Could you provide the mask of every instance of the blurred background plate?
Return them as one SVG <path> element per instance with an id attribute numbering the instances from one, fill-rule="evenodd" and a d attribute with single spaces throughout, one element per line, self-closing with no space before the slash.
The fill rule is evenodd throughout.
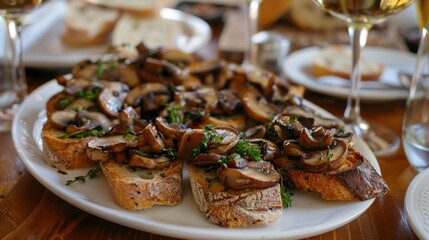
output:
<path id="1" fill-rule="evenodd" d="M 68 68 L 74 65 L 75 63 L 84 59 L 93 58 L 105 53 L 110 43 L 109 42 L 96 46 L 81 48 L 67 46 L 62 43 L 61 36 L 64 31 L 64 15 L 68 9 L 67 1 L 63 0 L 54 0 L 43 5 L 32 14 L 28 23 L 24 25 L 23 36 L 24 62 L 27 67 L 42 68 Z M 166 21 L 171 21 L 183 26 L 184 31 L 178 33 L 178 41 L 169 42 L 170 45 L 164 46 L 167 48 L 177 48 L 190 53 L 195 52 L 207 44 L 211 37 L 211 30 L 208 24 L 200 18 L 191 15 L 178 10 L 163 8 L 159 16 Z M 0 27 L 0 56 L 6 52 L 5 48 L 6 34 L 5 29 Z M 150 35 L 141 35 L 142 42 L 145 38 L 150 38 Z M 4 25 L 4 21 L 0 19 L 0 24 Z"/>

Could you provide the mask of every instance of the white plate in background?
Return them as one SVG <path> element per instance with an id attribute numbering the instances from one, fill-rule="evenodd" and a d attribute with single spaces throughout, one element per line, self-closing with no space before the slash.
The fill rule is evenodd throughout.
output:
<path id="1" fill-rule="evenodd" d="M 409 52 L 392 49 L 376 47 L 367 47 L 363 49 L 362 57 L 381 64 L 384 66 L 384 71 L 381 77 L 380 83 L 376 81 L 363 81 L 362 86 L 359 93 L 361 100 L 368 101 L 384 101 L 406 99 L 408 95 L 408 89 L 400 87 L 398 75 L 399 71 L 403 71 L 408 73 L 412 73 L 416 59 L 415 54 Z M 318 80 L 312 74 L 310 70 L 313 56 L 321 49 L 318 47 L 310 47 L 299 50 L 290 54 L 283 63 L 283 71 L 290 81 L 303 86 L 310 90 L 328 95 L 342 98 L 346 98 L 349 94 L 349 86 L 339 85 Z"/>
<path id="2" fill-rule="evenodd" d="M 23 59 L 25 65 L 29 67 L 44 68 L 67 68 L 84 59 L 94 58 L 105 53 L 110 43 L 106 43 L 91 47 L 76 48 L 64 45 L 60 39 L 65 27 L 63 18 L 67 10 L 67 2 L 63 0 L 56 0 L 47 3 L 34 11 L 30 19 L 30 22 L 24 26 L 22 37 L 24 54 Z M 160 17 L 183 25 L 183 31 L 177 38 L 178 40 L 169 44 L 166 48 L 178 48 L 190 53 L 197 51 L 210 41 L 211 37 L 211 31 L 210 27 L 206 22 L 199 18 L 181 11 L 167 8 L 163 8 L 160 12 Z M 4 29 L 0 28 L 0 57 L 4 52 L 4 47 L 6 38 Z M 142 35 L 142 40 L 151 35 L 149 31 L 147 36 Z"/>
<path id="3" fill-rule="evenodd" d="M 429 168 L 422 172 L 417 175 L 412 181 L 408 187 L 405 197 L 405 201 L 404 206 L 408 221 L 416 234 L 420 239 L 429 239 Z"/>
<path id="4" fill-rule="evenodd" d="M 125 226 L 162 235 L 188 239 L 291 239 L 304 238 L 321 234 L 335 229 L 355 219 L 369 208 L 375 199 L 371 199 L 364 201 L 324 201 L 318 193 L 294 193 L 292 207 L 285 209 L 279 221 L 271 224 L 241 228 L 227 229 L 209 223 L 194 203 L 186 170 L 184 174 L 184 180 L 183 201 L 176 207 L 156 206 L 148 210 L 132 211 L 126 210 L 115 204 L 105 179 L 102 175 L 83 184 L 77 183 L 70 186 L 65 185 L 66 181 L 87 173 L 89 169 L 69 170 L 66 175 L 60 173 L 55 169 L 45 163 L 39 148 L 41 122 L 39 113 L 44 111 L 46 101 L 53 95 L 63 89 L 53 79 L 32 92 L 24 101 L 13 122 L 12 135 L 16 149 L 28 170 L 35 178 L 56 195 L 78 208 L 105 219 Z M 355 146 L 372 164 L 379 173 L 380 168 L 374 155 L 369 148 L 361 139 L 357 139 Z M 332 117 L 329 113 L 306 101 L 304 103 L 314 109 L 322 115 Z M 36 139 L 32 134 L 36 132 Z"/>

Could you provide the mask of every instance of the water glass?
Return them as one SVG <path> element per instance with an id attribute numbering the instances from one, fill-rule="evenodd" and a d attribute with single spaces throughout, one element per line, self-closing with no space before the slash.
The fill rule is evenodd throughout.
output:
<path id="1" fill-rule="evenodd" d="M 403 146 L 409 163 L 418 171 L 422 171 L 429 166 L 429 43 L 428 45 L 429 38 L 428 33 L 429 29 L 429 25 L 426 25 L 422 30 L 422 35 L 417 56 L 416 64 L 408 96 L 406 110 L 404 115 L 403 128 Z"/>

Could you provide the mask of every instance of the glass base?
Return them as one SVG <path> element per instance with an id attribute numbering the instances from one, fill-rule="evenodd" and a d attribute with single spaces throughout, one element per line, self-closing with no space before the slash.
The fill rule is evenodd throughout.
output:
<path id="1" fill-rule="evenodd" d="M 399 149 L 400 143 L 400 139 L 398 135 L 394 132 L 392 130 L 388 129 L 383 126 L 376 124 L 363 122 L 356 125 L 350 125 L 346 127 L 353 130 L 352 131 L 356 133 L 356 135 L 362 138 L 367 144 L 373 152 L 377 157 L 384 157 L 390 155 L 394 153 Z"/>
<path id="2" fill-rule="evenodd" d="M 8 132 L 11 130 L 12 124 L 13 119 L 19 107 L 19 104 L 13 104 L 10 108 L 4 109 L 0 109 L 0 132 Z"/>

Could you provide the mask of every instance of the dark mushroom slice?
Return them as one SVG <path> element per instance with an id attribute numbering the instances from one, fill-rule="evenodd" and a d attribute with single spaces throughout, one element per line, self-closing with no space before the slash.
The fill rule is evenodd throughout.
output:
<path id="1" fill-rule="evenodd" d="M 295 159 L 298 160 L 303 157 L 305 158 L 306 156 L 306 154 L 300 146 L 296 140 L 285 140 L 283 143 L 283 150 L 282 148 L 283 155 L 291 159 Z"/>
<path id="2" fill-rule="evenodd" d="M 244 132 L 244 137 L 247 139 L 260 138 L 264 138 L 266 131 L 266 129 L 264 125 L 258 125 L 253 127 L 252 127 L 248 129 Z"/>
<path id="3" fill-rule="evenodd" d="M 274 186 L 279 183 L 280 179 L 280 175 L 277 171 L 276 172 L 271 164 L 269 168 L 263 167 L 255 166 L 249 162 L 247 167 L 241 168 L 230 168 L 223 165 L 218 169 L 219 179 L 228 189 L 236 191 L 244 190 L 249 189 L 261 189 L 268 188 Z"/>
<path id="4" fill-rule="evenodd" d="M 337 140 L 341 140 L 345 142 L 348 146 L 350 148 L 352 148 L 354 146 L 356 139 L 356 137 L 354 133 L 350 132 L 337 131 L 334 135 L 334 138 Z"/>
<path id="5" fill-rule="evenodd" d="M 136 146 L 136 141 L 121 135 L 117 135 L 115 136 L 110 136 L 101 138 L 97 138 L 90 141 L 88 143 L 86 151 L 87 154 L 90 159 L 96 161 L 105 161 L 110 159 L 110 153 L 119 153 L 124 151 L 128 148 Z"/>
<path id="6" fill-rule="evenodd" d="M 177 153 L 177 159 L 179 159 L 183 161 L 191 161 L 193 158 L 193 150 L 203 141 L 204 137 L 204 133 L 202 129 L 187 129 L 184 134 L 181 141 L 180 142 L 179 147 Z"/>
<path id="7" fill-rule="evenodd" d="M 328 148 L 324 150 L 312 151 L 307 151 L 305 155 L 300 159 L 300 164 L 303 169 L 308 172 L 318 173 L 325 172 L 339 168 L 343 165 L 347 158 L 348 152 L 348 148 L 346 144 L 342 141 L 335 141 L 335 143 Z"/>
<path id="8" fill-rule="evenodd" d="M 133 154 L 135 155 L 132 155 L 128 164 L 131 167 L 140 167 L 148 169 L 155 170 L 153 169 L 160 170 L 164 169 L 169 166 L 170 166 L 171 162 L 170 158 L 169 157 L 165 155 L 161 155 L 157 157 L 151 157 L 137 154 Z"/>
<path id="9" fill-rule="evenodd" d="M 51 124 L 55 129 L 60 129 L 58 130 L 64 129 L 74 120 L 77 114 L 77 112 L 75 111 L 56 111 L 52 113 L 49 120 Z"/>
<path id="10" fill-rule="evenodd" d="M 295 116 L 285 115 L 281 115 L 276 117 L 273 121 L 272 125 L 279 138 L 283 141 L 289 139 L 294 139 L 298 138 L 301 133 L 302 129 L 304 129 L 304 126 L 299 122 Z"/>
<path id="11" fill-rule="evenodd" d="M 263 123 L 267 123 L 271 121 L 273 116 L 275 116 L 279 111 L 277 107 L 273 104 L 268 102 L 265 98 L 259 95 L 252 94 L 248 93 L 250 94 L 245 94 L 242 98 L 242 100 L 245 111 L 249 117 L 255 120 Z"/>
<path id="12" fill-rule="evenodd" d="M 119 123 L 122 125 L 131 126 L 134 124 L 134 120 L 138 118 L 139 116 L 135 109 L 129 106 L 128 106 L 124 108 L 118 113 Z"/>
<path id="13" fill-rule="evenodd" d="M 208 153 L 225 154 L 233 148 L 239 141 L 240 140 L 238 131 L 230 127 L 218 127 L 214 128 L 215 133 L 215 137 L 209 140 L 209 142 L 207 152 Z"/>
<path id="14" fill-rule="evenodd" d="M 218 95 L 216 89 L 209 87 L 201 87 L 203 88 L 199 88 L 194 91 L 181 92 L 177 94 L 176 95 L 175 97 L 177 102 L 181 102 L 183 106 L 192 107 L 203 108 L 208 110 L 210 111 L 216 108 L 217 107 L 218 99 Z"/>
<path id="15" fill-rule="evenodd" d="M 229 155 L 227 161 L 228 159 L 227 166 L 230 168 L 243 168 L 247 167 L 248 163 L 248 160 L 244 158 L 240 155 L 236 153 L 232 153 L 234 154 Z"/>
<path id="16" fill-rule="evenodd" d="M 218 106 L 220 110 L 228 115 L 232 115 L 237 113 L 237 112 L 241 110 L 242 106 L 242 103 L 240 98 L 236 92 L 230 89 L 225 89 L 218 92 Z"/>
<path id="17" fill-rule="evenodd" d="M 220 161 L 224 155 L 212 153 L 202 153 L 193 158 L 191 162 L 196 166 L 200 167 L 212 165 L 216 165 L 221 164 Z"/>
<path id="18" fill-rule="evenodd" d="M 158 130 L 158 131 L 162 133 L 164 137 L 168 138 L 172 138 L 176 140 L 181 140 L 186 129 L 183 125 L 176 123 L 168 123 L 166 119 L 162 117 L 157 117 L 155 120 L 155 124 Z"/>
<path id="19" fill-rule="evenodd" d="M 187 69 L 189 73 L 190 74 L 198 77 L 201 79 L 205 78 L 208 74 L 212 74 L 215 73 L 221 69 L 225 64 L 225 62 L 221 60 L 217 59 L 215 60 L 207 61 L 195 62 L 190 64 Z"/>
<path id="20" fill-rule="evenodd" d="M 93 129 L 97 127 L 101 127 L 105 133 L 106 132 L 109 131 L 113 123 L 103 114 L 98 112 L 94 112 L 82 111 L 78 113 L 75 111 L 55 111 L 50 117 L 50 122 L 54 128 L 59 129 L 59 130 L 68 128 L 72 132 L 80 132 L 85 130 L 89 130 Z M 74 125 L 78 130 L 72 130 Z M 80 123 L 79 126 L 76 126 L 75 123 Z"/>
<path id="21" fill-rule="evenodd" d="M 137 72 L 135 65 L 123 64 L 118 64 L 118 66 L 116 68 L 122 82 L 123 82 L 129 86 L 130 88 L 134 88 L 136 86 L 140 84 L 140 80 L 138 75 Z"/>
<path id="22" fill-rule="evenodd" d="M 246 117 L 242 114 L 237 114 L 239 115 L 223 116 L 211 116 L 202 118 L 198 125 L 194 125 L 191 127 L 198 128 L 202 128 L 207 125 L 212 125 L 218 127 L 231 127 L 237 130 L 242 130 L 245 128 L 246 122 Z"/>
<path id="23" fill-rule="evenodd" d="M 96 108 L 96 104 L 92 101 L 88 99 L 82 98 L 81 98 L 73 101 L 64 108 L 65 111 L 89 111 Z"/>
<path id="24" fill-rule="evenodd" d="M 90 60 L 84 60 L 74 64 L 74 65 L 71 71 L 72 74 L 74 78 L 80 78 L 89 79 L 96 74 L 97 70 L 97 65 L 95 64 Z"/>
<path id="25" fill-rule="evenodd" d="M 270 72 L 258 68 L 254 68 L 250 71 L 246 71 L 248 81 L 253 84 L 254 84 L 258 85 L 262 92 L 264 96 L 269 96 L 273 91 L 273 86 L 276 78 L 274 74 Z"/>
<path id="26" fill-rule="evenodd" d="M 151 123 L 144 129 L 143 130 L 142 134 L 138 135 L 137 138 L 137 145 L 139 149 L 144 150 L 146 151 L 144 152 L 157 153 L 162 153 L 164 150 L 164 145 L 163 138 L 159 133 L 153 123 Z"/>
<path id="27" fill-rule="evenodd" d="M 162 108 L 166 103 L 170 102 L 171 98 L 171 93 L 169 89 L 166 85 L 159 83 L 144 83 L 137 86 L 130 91 L 125 100 L 125 103 L 129 106 L 137 107 L 141 105 L 143 112 L 150 112 Z"/>
<path id="28" fill-rule="evenodd" d="M 100 93 L 98 97 L 98 103 L 102 112 L 111 118 L 117 118 L 120 110 L 125 99 L 129 91 L 129 87 L 125 84 L 120 82 L 109 82 L 106 86 Z"/>
<path id="29" fill-rule="evenodd" d="M 262 155 L 262 159 L 265 161 L 270 161 L 281 156 L 281 151 L 275 144 L 268 140 L 261 138 L 258 138 L 254 139 L 249 139 L 249 143 L 256 144 L 261 151 Z"/>
<path id="30" fill-rule="evenodd" d="M 334 139 L 334 135 L 335 129 L 323 130 L 323 128 L 316 128 L 319 132 L 316 131 L 316 134 L 312 134 L 307 128 L 303 128 L 299 136 L 299 144 L 302 148 L 311 150 L 324 149 L 328 147 L 333 143 Z"/>
<path id="31" fill-rule="evenodd" d="M 285 114 L 289 115 L 300 116 L 310 118 L 314 118 L 314 126 L 322 126 L 326 128 L 335 128 L 339 126 L 339 124 L 338 120 L 327 118 L 318 115 L 314 112 L 315 111 L 304 106 L 293 105 L 288 107 L 282 112 Z"/>
<path id="32" fill-rule="evenodd" d="M 164 59 L 180 67 L 185 67 L 194 62 L 194 56 L 193 58 L 192 54 L 186 53 L 178 49 L 166 49 L 164 53 Z"/>

